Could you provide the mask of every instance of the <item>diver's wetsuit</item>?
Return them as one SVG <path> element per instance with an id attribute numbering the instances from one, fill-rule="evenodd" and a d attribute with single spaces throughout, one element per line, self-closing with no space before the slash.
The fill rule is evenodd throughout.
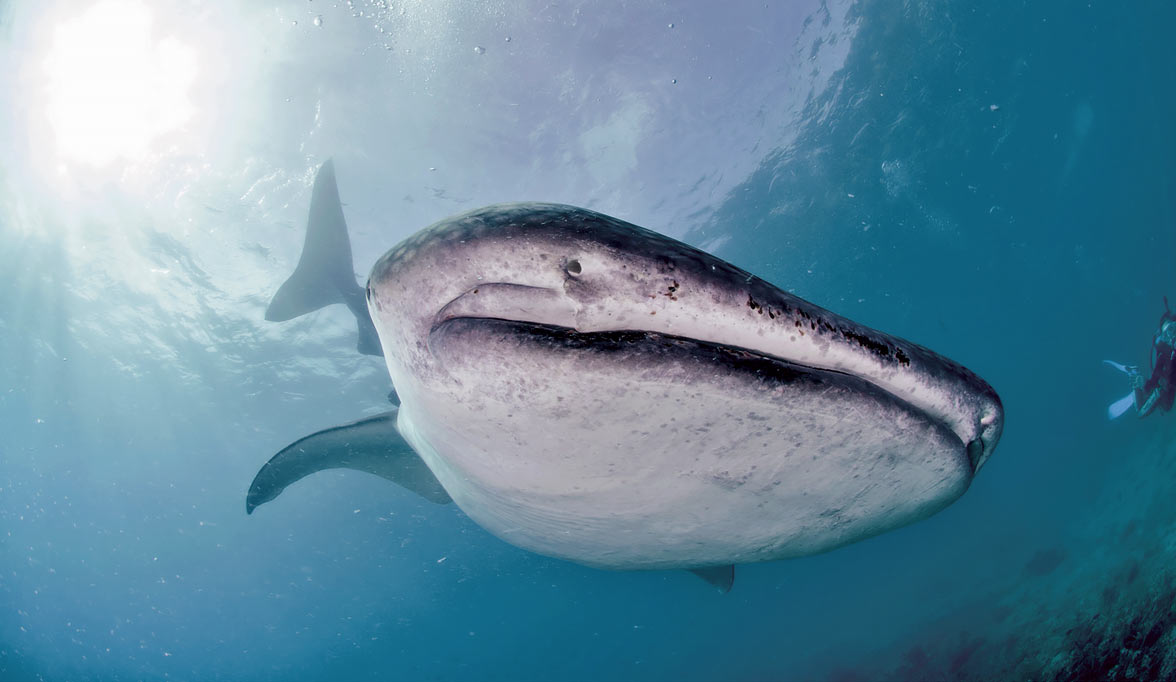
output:
<path id="1" fill-rule="evenodd" d="M 1135 402 L 1140 417 L 1145 417 L 1158 408 L 1165 412 L 1171 408 L 1176 397 L 1176 315 L 1165 313 L 1160 329 L 1156 334 L 1153 343 L 1153 358 L 1151 375 L 1142 385 L 1136 387 Z"/>

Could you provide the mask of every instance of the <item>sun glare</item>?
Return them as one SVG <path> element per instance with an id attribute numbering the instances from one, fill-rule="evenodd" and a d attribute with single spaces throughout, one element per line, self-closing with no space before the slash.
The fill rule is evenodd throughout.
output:
<path id="1" fill-rule="evenodd" d="M 134 159 L 147 152 L 151 143 L 164 134 L 180 128 L 194 113 L 188 94 L 197 72 L 196 52 L 173 37 L 157 38 L 152 31 L 152 17 L 147 5 L 137 0 L 105 0 L 57 26 L 45 65 L 47 96 L 47 119 L 55 135 L 59 159 L 102 167 L 119 158 Z"/>

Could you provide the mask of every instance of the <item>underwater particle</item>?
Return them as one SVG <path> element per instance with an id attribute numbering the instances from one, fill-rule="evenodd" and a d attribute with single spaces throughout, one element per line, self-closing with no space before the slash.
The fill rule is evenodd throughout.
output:
<path id="1" fill-rule="evenodd" d="M 668 28 L 672 29 L 676 26 L 672 22 L 668 24 Z"/>
<path id="2" fill-rule="evenodd" d="M 504 40 L 506 42 L 511 42 L 512 40 L 513 39 L 509 36 L 506 36 Z"/>
<path id="3" fill-rule="evenodd" d="M 907 166 L 899 159 L 881 162 L 882 180 L 889 197 L 896 198 L 906 193 L 912 182 L 911 173 Z"/>
<path id="4" fill-rule="evenodd" d="M 297 20 L 293 20 L 291 23 L 291 25 L 295 27 L 298 26 L 298 22 Z"/>
<path id="5" fill-rule="evenodd" d="M 323 21 L 321 15 L 319 15 L 314 17 L 313 22 L 314 26 L 318 27 L 322 27 Z"/>
<path id="6" fill-rule="evenodd" d="M 475 46 L 473 49 L 476 54 L 481 55 L 485 53 L 485 48 L 481 46 Z"/>
<path id="7" fill-rule="evenodd" d="M 671 82 L 673 84 L 677 84 L 677 79 L 675 78 L 676 79 L 672 79 Z"/>
<path id="8" fill-rule="evenodd" d="M 993 104 L 989 105 L 989 111 L 990 111 L 994 112 L 999 110 L 1000 106 L 996 104 Z"/>

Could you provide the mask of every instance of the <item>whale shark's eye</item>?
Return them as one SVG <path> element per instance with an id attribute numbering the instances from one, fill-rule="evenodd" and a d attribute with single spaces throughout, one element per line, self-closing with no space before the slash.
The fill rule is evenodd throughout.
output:
<path id="1" fill-rule="evenodd" d="M 579 261 L 571 258 L 566 264 L 565 269 L 568 274 L 576 277 L 582 273 L 582 267 Z"/>

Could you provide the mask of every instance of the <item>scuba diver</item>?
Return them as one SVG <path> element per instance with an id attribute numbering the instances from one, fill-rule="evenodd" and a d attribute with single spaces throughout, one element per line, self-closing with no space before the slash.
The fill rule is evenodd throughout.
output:
<path id="1" fill-rule="evenodd" d="M 1159 327 L 1153 337 L 1150 376 L 1145 379 L 1135 366 L 1127 366 L 1107 360 L 1103 362 L 1129 375 L 1133 384 L 1133 391 L 1108 407 L 1108 417 L 1113 420 L 1126 412 L 1130 407 L 1135 406 L 1140 417 L 1146 417 L 1158 408 L 1162 411 L 1170 410 L 1176 397 L 1176 316 L 1168 307 L 1168 299 L 1164 297 L 1165 311 L 1161 317 Z"/>

